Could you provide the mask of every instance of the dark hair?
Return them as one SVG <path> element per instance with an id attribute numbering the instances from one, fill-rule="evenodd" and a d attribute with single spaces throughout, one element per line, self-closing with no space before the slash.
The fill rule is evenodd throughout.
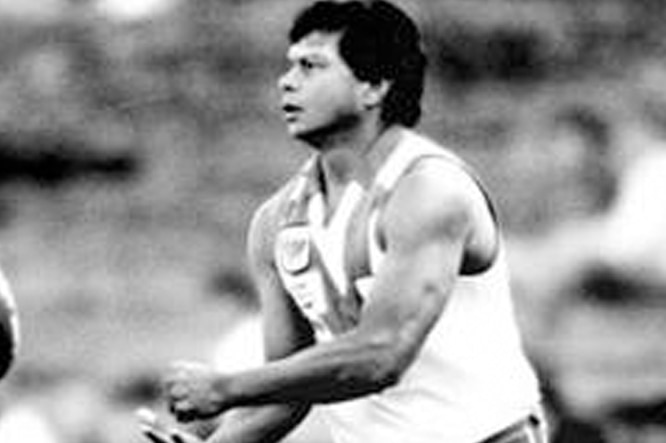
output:
<path id="1" fill-rule="evenodd" d="M 369 1 L 356 0 L 343 2 L 329 1 L 319 1 L 303 10 L 296 19 L 289 34 L 290 43 L 294 43 L 314 32 L 341 33 L 339 44 L 340 55 L 358 79 L 376 84 L 382 80 L 390 81 L 391 85 L 383 104 L 381 117 L 386 124 L 399 123 L 409 127 L 414 126 L 419 120 L 421 113 L 421 99 L 423 92 L 426 60 L 422 50 L 420 33 L 413 20 L 401 10 L 389 3 L 381 0 Z"/>

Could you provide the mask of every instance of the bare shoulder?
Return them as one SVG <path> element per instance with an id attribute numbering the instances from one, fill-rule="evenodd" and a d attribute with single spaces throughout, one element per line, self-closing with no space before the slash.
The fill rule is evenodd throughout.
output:
<path id="1" fill-rule="evenodd" d="M 458 211 L 487 209 L 487 199 L 473 168 L 453 151 L 424 136 L 412 133 L 414 147 L 425 152 L 422 156 L 418 156 L 412 163 L 399 181 L 396 194 L 402 193 L 407 196 L 407 201 L 415 200 L 420 194 L 434 203 L 447 203 L 432 205 L 443 211 L 442 215 L 455 215 Z"/>
<path id="2" fill-rule="evenodd" d="M 468 172 L 459 165 L 445 159 L 429 158 L 419 162 L 407 172 L 400 180 L 390 201 L 395 211 L 400 212 L 406 211 L 414 217 L 420 215 L 427 219 L 433 217 L 437 219 L 472 219 L 475 213 L 486 206 L 485 198 L 477 183 Z"/>
<path id="3" fill-rule="evenodd" d="M 388 235 L 401 236 L 411 232 L 415 238 L 427 241 L 426 236 L 462 240 L 466 245 L 466 255 L 470 257 L 492 257 L 497 246 L 496 223 L 487 198 L 479 183 L 471 173 L 459 163 L 445 158 L 429 157 L 427 159 L 417 162 L 400 180 L 384 211 L 381 223 Z"/>

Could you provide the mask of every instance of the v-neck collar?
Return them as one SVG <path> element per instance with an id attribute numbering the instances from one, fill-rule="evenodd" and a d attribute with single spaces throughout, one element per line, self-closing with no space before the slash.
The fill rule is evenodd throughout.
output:
<path id="1" fill-rule="evenodd" d="M 394 151 L 400 140 L 404 131 L 400 128 L 390 128 L 378 138 L 368 155 L 374 155 L 369 160 L 372 166 L 372 172 L 366 183 L 362 183 L 358 180 L 352 180 L 346 184 L 335 207 L 330 209 L 326 207 L 325 190 L 323 184 L 323 173 L 320 159 L 316 157 L 311 178 L 315 183 L 313 191 L 310 195 L 307 204 L 307 215 L 312 231 L 313 240 L 320 252 L 323 263 L 341 294 L 347 294 L 349 290 L 349 284 L 347 276 L 346 257 L 348 242 L 347 235 L 352 219 L 359 205 L 369 190 L 375 186 L 378 175 L 390 158 L 394 156 Z"/>
<path id="2" fill-rule="evenodd" d="M 353 216 L 366 195 L 376 184 L 379 173 L 390 158 L 394 156 L 394 150 L 399 143 L 404 132 L 401 128 L 390 128 L 377 139 L 368 153 L 372 171 L 365 184 L 355 179 L 346 184 L 335 207 L 328 210 L 324 193 L 323 176 L 320 154 L 314 155 L 301 171 L 291 195 L 287 213 L 287 224 L 299 224 L 306 223 L 309 227 L 314 245 L 319 251 L 323 265 L 327 270 L 333 282 L 340 294 L 348 294 L 350 288 L 345 264 L 347 251 L 348 233 Z"/>
<path id="3" fill-rule="evenodd" d="M 386 129 L 371 143 L 362 154 L 366 163 L 360 167 L 368 169 L 357 173 L 357 178 L 351 180 L 345 185 L 338 200 L 333 202 L 334 206 L 330 206 L 330 191 L 327 187 L 322 154 L 320 153 L 313 156 L 311 165 L 309 169 L 310 181 L 310 191 L 321 194 L 322 198 L 321 205 L 323 224 L 329 224 L 338 212 L 338 207 L 342 205 L 345 198 L 349 196 L 350 190 L 359 186 L 367 190 L 372 188 L 376 182 L 379 173 L 388 159 L 392 157 L 394 148 L 398 145 L 405 131 L 403 127 L 395 126 Z"/>
<path id="4" fill-rule="evenodd" d="M 327 220 L 326 215 L 324 198 L 321 192 L 314 194 L 308 202 L 308 218 L 310 222 L 312 239 L 320 252 L 321 258 L 340 294 L 346 294 L 349 288 L 346 276 L 345 261 L 347 231 L 354 211 L 364 195 L 364 188 L 357 182 L 352 180 L 345 188 L 338 204 Z"/>

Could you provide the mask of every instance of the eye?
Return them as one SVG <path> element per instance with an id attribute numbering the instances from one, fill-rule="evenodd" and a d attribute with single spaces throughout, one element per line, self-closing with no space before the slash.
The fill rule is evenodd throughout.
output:
<path id="1" fill-rule="evenodd" d="M 313 70 L 316 66 L 316 65 L 312 60 L 308 59 L 301 59 L 300 61 L 300 65 L 301 69 L 305 71 L 309 71 Z"/>
<path id="2" fill-rule="evenodd" d="M 325 61 L 312 58 L 303 58 L 298 61 L 299 68 L 306 74 L 307 74 L 313 71 L 322 69 L 326 67 Z"/>

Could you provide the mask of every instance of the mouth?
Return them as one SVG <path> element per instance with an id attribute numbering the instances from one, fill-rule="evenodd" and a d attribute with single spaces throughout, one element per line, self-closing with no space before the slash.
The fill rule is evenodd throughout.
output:
<path id="1" fill-rule="evenodd" d="M 301 113 L 303 109 L 299 106 L 291 103 L 284 103 L 281 108 L 286 119 L 288 120 L 292 120 L 296 118 L 297 114 Z"/>

